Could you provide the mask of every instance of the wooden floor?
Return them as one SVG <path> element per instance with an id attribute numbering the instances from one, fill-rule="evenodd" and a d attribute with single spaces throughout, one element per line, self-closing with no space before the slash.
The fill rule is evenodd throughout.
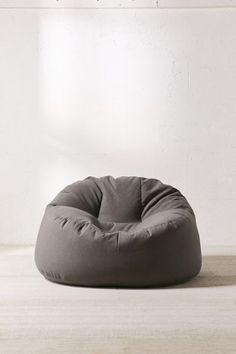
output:
<path id="1" fill-rule="evenodd" d="M 211 249 L 204 253 L 202 273 L 195 280 L 177 287 L 158 289 L 99 289 L 72 287 L 54 284 L 45 280 L 37 271 L 34 264 L 32 247 L 0 247 L 0 354 L 12 353 L 47 354 L 67 353 L 98 354 L 116 354 L 123 353 L 127 354 L 178 353 L 182 354 L 205 353 L 223 354 L 236 353 L 236 248 L 224 249 Z"/>

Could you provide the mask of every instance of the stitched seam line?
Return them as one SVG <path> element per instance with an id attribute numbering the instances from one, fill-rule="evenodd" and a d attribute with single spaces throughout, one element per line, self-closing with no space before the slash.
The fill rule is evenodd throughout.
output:
<path id="1" fill-rule="evenodd" d="M 142 222 L 143 205 L 142 190 L 142 177 L 140 177 L 140 198 L 141 210 L 142 208 L 140 218 Z"/>
<path id="2" fill-rule="evenodd" d="M 98 212 L 97 217 L 98 218 L 100 213 L 103 196 L 103 193 L 101 188 L 98 184 L 98 183 L 94 181 L 95 184 L 101 193 L 101 198 Z"/>

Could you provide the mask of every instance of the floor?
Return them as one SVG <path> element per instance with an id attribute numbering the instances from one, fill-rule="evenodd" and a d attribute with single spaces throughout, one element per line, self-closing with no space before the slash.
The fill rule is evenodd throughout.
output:
<path id="1" fill-rule="evenodd" d="M 0 248 L 0 354 L 16 353 L 43 354 L 51 353 L 112 354 L 128 353 L 136 354 L 169 353 L 173 354 L 214 353 L 236 353 L 236 248 L 222 249 L 210 249 L 204 252 L 202 273 L 195 279 L 183 285 L 175 287 L 158 289 L 98 289 L 71 287 L 55 284 L 47 281 L 39 274 L 34 265 L 33 254 L 33 247 L 5 247 Z"/>

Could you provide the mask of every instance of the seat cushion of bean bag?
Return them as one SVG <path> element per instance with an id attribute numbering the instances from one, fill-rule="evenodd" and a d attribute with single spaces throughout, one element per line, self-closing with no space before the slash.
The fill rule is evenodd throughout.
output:
<path id="1" fill-rule="evenodd" d="M 129 287 L 152 286 L 160 286 L 178 283 L 190 279 L 199 272 L 201 265 L 201 254 L 199 238 L 194 213 L 186 199 L 177 189 L 162 183 L 158 180 L 141 177 L 124 177 L 114 178 L 110 176 L 100 178 L 90 177 L 65 187 L 47 207 L 41 224 L 35 250 L 35 258 L 38 269 L 47 279 L 64 284 L 92 286 L 124 286 Z"/>

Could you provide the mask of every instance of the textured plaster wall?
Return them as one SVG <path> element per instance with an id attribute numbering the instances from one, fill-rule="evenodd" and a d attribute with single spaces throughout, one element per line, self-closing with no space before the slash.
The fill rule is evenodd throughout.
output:
<path id="1" fill-rule="evenodd" d="M 236 10 L 211 9 L 173 10 L 5 10 L 0 10 L 0 153 L 1 172 L 0 195 L 0 243 L 34 243 L 45 204 L 65 185 L 89 175 L 138 175 L 158 178 L 179 188 L 187 197 L 195 210 L 203 245 L 236 244 L 234 221 L 236 207 Z"/>

